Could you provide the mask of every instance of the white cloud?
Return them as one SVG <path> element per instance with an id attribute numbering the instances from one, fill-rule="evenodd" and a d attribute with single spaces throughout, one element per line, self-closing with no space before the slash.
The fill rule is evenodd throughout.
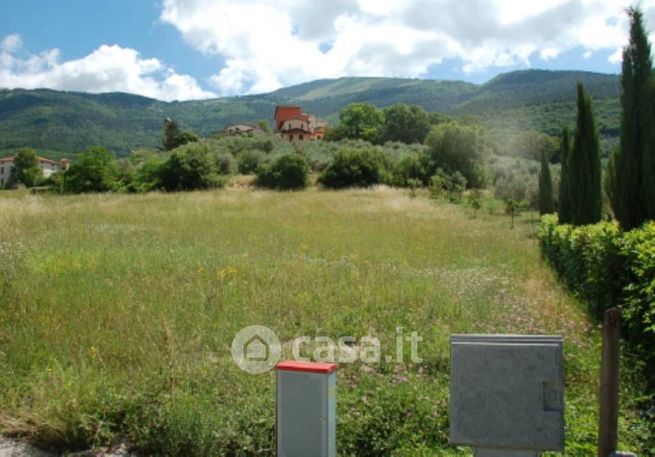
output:
<path id="1" fill-rule="evenodd" d="M 35 55 L 22 56 L 22 41 L 20 35 L 10 35 L 3 40 L 0 49 L 0 87 L 11 88 L 46 88 L 97 93 L 119 91 L 138 94 L 162 100 L 185 100 L 211 97 L 216 94 L 202 90 L 192 77 L 178 74 L 155 58 L 143 59 L 136 50 L 113 45 L 103 45 L 83 58 L 61 62 L 59 50 L 54 49 Z"/>
<path id="2" fill-rule="evenodd" d="M 317 78 L 364 75 L 418 77 L 426 75 L 431 66 L 450 58 L 460 62 L 459 68 L 469 73 L 519 64 L 529 66 L 532 58 L 551 59 L 578 47 L 584 52 L 603 50 L 614 52 L 622 47 L 627 39 L 627 21 L 623 10 L 632 4 L 632 0 L 544 0 L 537 2 L 518 0 L 341 0 L 311 2 L 303 0 L 163 0 L 161 20 L 176 27 L 189 44 L 205 54 L 222 56 L 225 65 L 210 81 L 223 94 L 262 92 Z M 655 0 L 641 0 L 647 19 L 655 17 Z"/>
<path id="3" fill-rule="evenodd" d="M 21 47 L 22 45 L 22 37 L 18 34 L 9 35 L 3 39 L 0 45 L 0 50 L 7 52 L 11 52 Z"/>

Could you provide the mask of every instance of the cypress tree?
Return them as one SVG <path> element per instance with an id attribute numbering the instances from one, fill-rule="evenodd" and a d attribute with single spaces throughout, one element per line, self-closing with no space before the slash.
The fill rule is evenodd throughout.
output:
<path id="1" fill-rule="evenodd" d="M 539 175 L 539 210 L 540 214 L 548 214 L 553 212 L 554 210 L 553 191 L 550 167 L 545 151 L 542 151 L 541 164 L 541 169 Z"/>
<path id="2" fill-rule="evenodd" d="M 653 93 L 651 48 L 644 28 L 642 12 L 637 8 L 631 8 L 627 11 L 631 21 L 629 45 L 623 49 L 623 58 L 621 84 L 621 103 L 622 107 L 620 147 L 613 156 L 610 171 L 609 195 L 614 213 L 623 228 L 627 230 L 640 226 L 644 221 L 655 217 L 655 140 L 654 136 L 655 120 L 653 109 Z"/>
<path id="3" fill-rule="evenodd" d="M 166 118 L 164 122 L 164 131 L 163 140 L 162 144 L 165 151 L 169 151 L 179 146 L 180 144 L 180 137 L 181 133 L 178 125 L 175 121 L 170 118 Z"/>
<path id="4" fill-rule="evenodd" d="M 569 177 L 568 164 L 571 152 L 570 143 L 570 138 L 568 128 L 565 127 L 562 132 L 560 144 L 560 148 L 561 168 L 559 190 L 558 209 L 559 222 L 563 224 L 568 224 L 572 222 L 571 207 L 569 189 Z"/>
<path id="5" fill-rule="evenodd" d="M 598 132 L 596 127 L 592 110 L 590 97 L 586 96 L 582 83 L 577 84 L 577 127 L 575 132 L 573 149 L 568 162 L 568 181 L 572 220 L 572 224 L 577 225 L 593 224 L 600 221 L 602 208 L 601 179 L 601 169 Z"/>

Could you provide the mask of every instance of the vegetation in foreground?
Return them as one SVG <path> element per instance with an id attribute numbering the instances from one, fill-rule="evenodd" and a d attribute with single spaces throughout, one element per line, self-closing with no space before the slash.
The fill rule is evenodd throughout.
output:
<path id="1" fill-rule="evenodd" d="M 577 302 L 561 290 L 549 269 L 540 262 L 530 217 L 521 217 L 511 231 L 495 200 L 484 197 L 472 209 L 450 204 L 382 187 L 369 190 L 280 192 L 233 189 L 196 193 L 129 195 L 35 196 L 17 192 L 0 194 L 0 308 L 0 432 L 27 436 L 33 441 L 62 450 L 82 449 L 126 438 L 141 452 L 163 455 L 274 455 L 274 374 L 252 375 L 239 371 L 230 356 L 230 341 L 240 328 L 256 323 L 274 328 L 284 343 L 299 335 L 378 336 L 387 348 L 395 342 L 397 326 L 421 335 L 420 364 L 342 365 L 338 375 L 338 444 L 341 455 L 375 456 L 388 455 L 467 455 L 469 451 L 448 446 L 447 412 L 450 333 L 468 332 L 553 333 L 565 335 L 567 456 L 587 456 L 594 453 L 597 433 L 596 400 L 599 352 L 598 333 Z M 626 378 L 620 424 L 621 447 L 639 451 L 647 424 L 633 409 L 635 381 Z"/>

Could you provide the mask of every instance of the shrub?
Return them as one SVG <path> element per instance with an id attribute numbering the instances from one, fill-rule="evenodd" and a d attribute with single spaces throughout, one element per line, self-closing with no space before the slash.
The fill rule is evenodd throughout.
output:
<path id="1" fill-rule="evenodd" d="M 115 190 L 117 186 L 117 166 L 115 157 L 104 148 L 100 147 L 96 147 L 87 150 L 80 154 L 74 161 L 64 175 L 64 183 L 63 187 L 65 192 L 74 193 L 103 192 Z"/>
<path id="2" fill-rule="evenodd" d="M 437 198 L 445 194 L 451 202 L 459 202 L 466 187 L 466 178 L 461 173 L 457 172 L 452 174 L 448 174 L 441 169 L 438 169 L 435 175 L 430 178 L 430 191 L 433 198 Z"/>
<path id="3" fill-rule="evenodd" d="M 338 150 L 329 166 L 323 172 L 319 180 L 324 186 L 336 189 L 350 187 L 366 187 L 386 181 L 385 180 L 386 174 L 384 157 L 380 152 L 372 148 L 355 149 L 353 148 L 343 148 Z"/>
<path id="4" fill-rule="evenodd" d="M 405 156 L 398 161 L 395 166 L 393 172 L 394 176 L 393 181 L 394 185 L 405 187 L 411 187 L 410 183 L 414 184 L 418 181 L 420 186 L 426 178 L 426 174 L 423 162 L 419 153 L 414 153 Z"/>
<path id="5" fill-rule="evenodd" d="M 64 193 L 64 172 L 59 171 L 54 173 L 47 178 L 45 178 L 41 184 L 44 186 L 49 187 L 53 193 Z"/>
<path id="6" fill-rule="evenodd" d="M 164 163 L 166 156 L 151 150 L 139 150 L 131 153 L 128 157 L 121 159 L 118 163 L 118 190 L 123 192 L 134 193 L 149 192 L 161 188 L 161 169 Z"/>
<path id="7" fill-rule="evenodd" d="M 162 187 L 168 191 L 183 191 L 221 187 L 225 184 L 225 179 L 219 177 L 216 173 L 214 162 L 207 148 L 195 143 L 193 143 L 187 146 L 179 148 L 173 151 L 161 167 L 160 178 Z"/>
<path id="8" fill-rule="evenodd" d="M 301 189 L 307 187 L 309 172 L 309 167 L 305 158 L 295 153 L 290 153 L 281 156 L 270 162 L 263 162 L 257 169 L 257 185 L 268 188 L 284 190 Z"/>
<path id="9" fill-rule="evenodd" d="M 628 232 L 623 236 L 620 246 L 620 259 L 625 259 L 625 263 L 628 267 L 628 278 L 623 278 L 622 300 L 628 336 L 637 342 L 640 352 L 648 355 L 647 363 L 649 364 L 652 384 L 655 384 L 655 222 L 649 222 L 640 229 Z M 612 265 L 616 267 L 621 265 Z"/>
<path id="10" fill-rule="evenodd" d="M 655 382 L 655 223 L 652 222 L 630 232 L 622 233 L 615 222 L 603 222 L 592 225 L 576 227 L 568 225 L 559 225 L 556 214 L 542 217 L 539 235 L 541 251 L 544 257 L 552 266 L 566 285 L 577 295 L 586 302 L 593 316 L 600 319 L 605 309 L 618 305 L 622 306 L 627 337 L 644 360 L 651 378 L 651 383 Z"/>
<path id="11" fill-rule="evenodd" d="M 234 173 L 237 169 L 237 164 L 235 159 L 233 155 L 229 153 L 224 152 L 216 154 L 216 167 L 219 174 L 225 175 L 229 175 Z"/>
<path id="12" fill-rule="evenodd" d="M 240 153 L 237 157 L 238 165 L 238 169 L 239 173 L 244 174 L 251 174 L 255 172 L 260 164 L 266 159 L 266 153 L 260 150 L 254 149 L 246 150 Z"/>
<path id="13" fill-rule="evenodd" d="M 153 155 L 144 158 L 137 168 L 134 175 L 134 187 L 137 192 L 147 192 L 155 190 L 161 187 L 161 170 L 165 162 L 162 157 Z"/>
<path id="14" fill-rule="evenodd" d="M 474 189 L 468 196 L 468 201 L 474 211 L 474 215 L 482 206 L 482 191 L 478 189 Z"/>

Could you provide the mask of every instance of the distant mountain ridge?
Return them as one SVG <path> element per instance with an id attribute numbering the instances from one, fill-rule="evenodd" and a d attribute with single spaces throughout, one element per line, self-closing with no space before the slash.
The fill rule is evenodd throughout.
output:
<path id="1" fill-rule="evenodd" d="M 598 109 L 599 124 L 605 134 L 616 135 L 618 130 L 619 76 L 575 71 L 522 70 L 498 75 L 487 83 L 480 85 L 459 81 L 361 77 L 316 80 L 265 94 L 182 102 L 164 102 L 137 95 L 121 93 L 92 94 L 49 90 L 0 90 L 0 154 L 8 153 L 25 145 L 48 151 L 54 156 L 69 155 L 93 145 L 102 145 L 121 155 L 140 147 L 158 147 L 160 139 L 163 119 L 169 115 L 185 127 L 205 137 L 231 123 L 272 120 L 275 104 L 301 104 L 304 110 L 335 121 L 340 110 L 351 102 L 369 102 L 381 108 L 399 102 L 419 105 L 429 111 L 480 116 L 490 127 L 508 129 L 534 129 L 553 134 L 573 119 L 576 81 L 582 81 Z"/>

